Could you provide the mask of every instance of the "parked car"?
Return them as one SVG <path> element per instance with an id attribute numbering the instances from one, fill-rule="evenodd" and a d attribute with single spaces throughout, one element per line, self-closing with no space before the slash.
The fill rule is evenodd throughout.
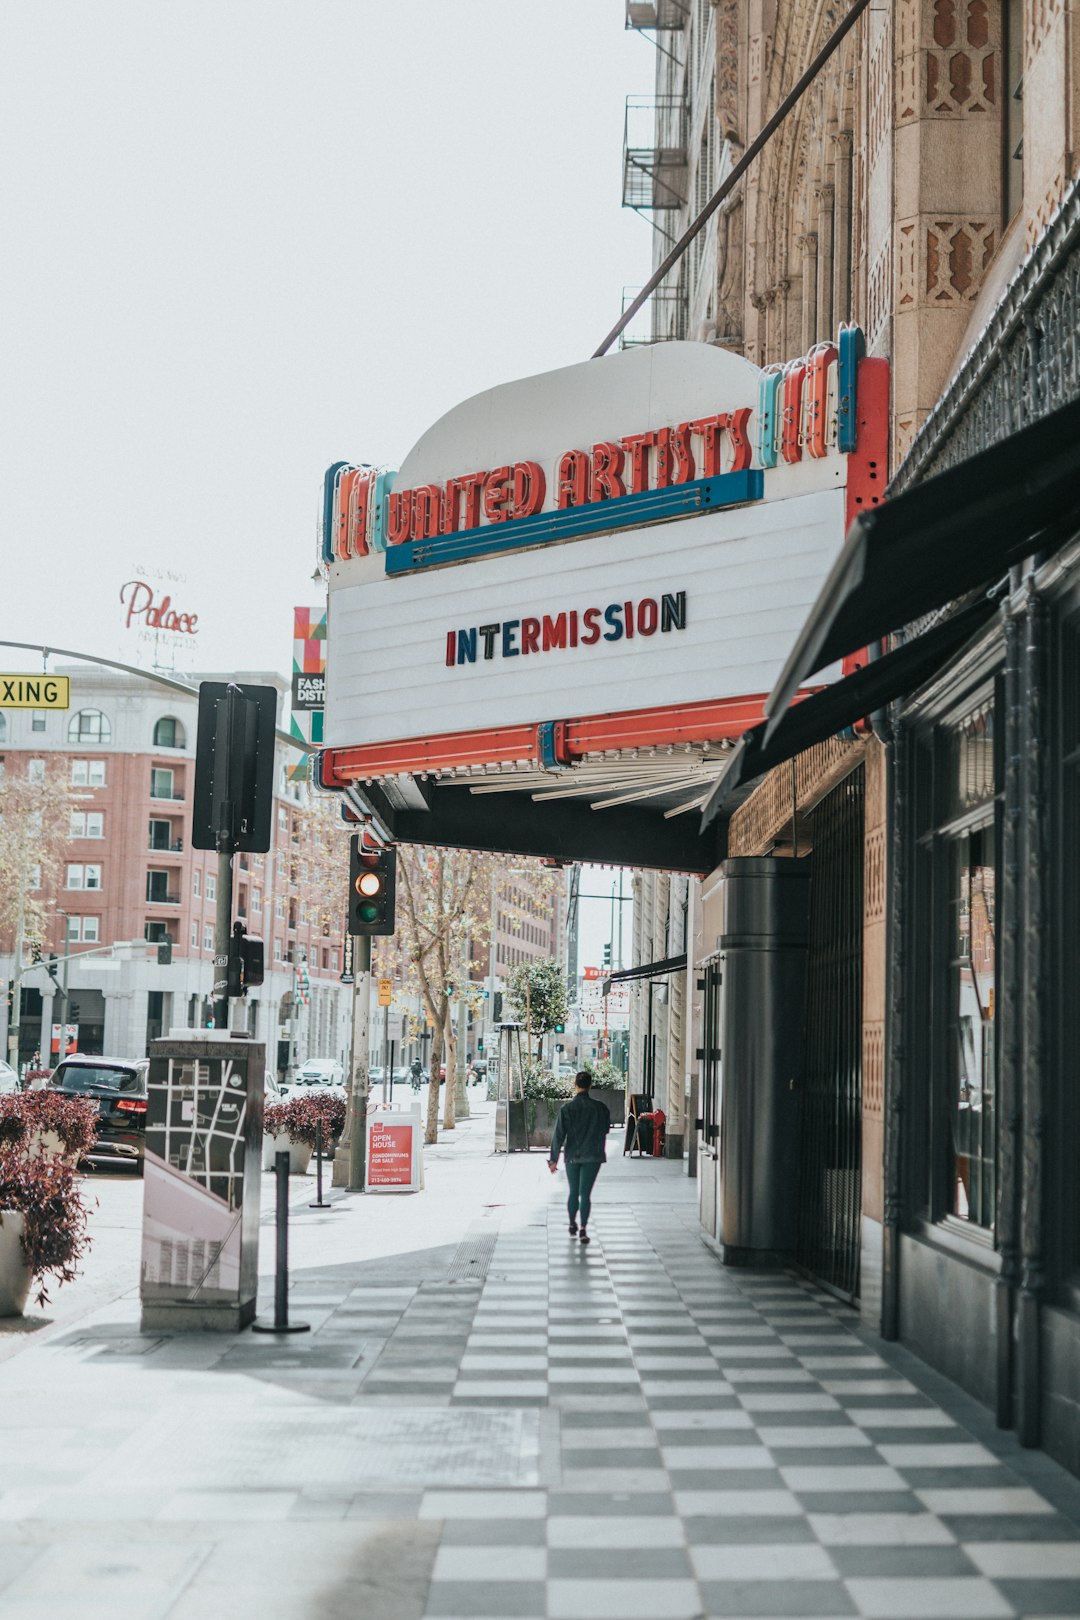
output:
<path id="1" fill-rule="evenodd" d="M 143 1171 L 147 1107 L 148 1059 L 126 1060 L 107 1057 L 74 1055 L 61 1060 L 51 1077 L 49 1089 L 92 1098 L 98 1102 L 99 1120 L 98 1139 L 87 1156 L 91 1161 L 112 1158 L 134 1163 L 139 1174 Z"/>
<path id="2" fill-rule="evenodd" d="M 284 1101 L 282 1089 L 274 1072 L 268 1069 L 264 1069 L 264 1108 Z"/>
<path id="3" fill-rule="evenodd" d="M 17 1071 L 5 1062 L 0 1060 L 0 1094 L 15 1094 L 20 1092 L 21 1088 Z"/>
<path id="4" fill-rule="evenodd" d="M 309 1059 L 297 1070 L 291 1084 L 298 1086 L 312 1085 L 337 1087 L 344 1090 L 344 1072 L 341 1064 L 335 1060 L 327 1059 Z"/>

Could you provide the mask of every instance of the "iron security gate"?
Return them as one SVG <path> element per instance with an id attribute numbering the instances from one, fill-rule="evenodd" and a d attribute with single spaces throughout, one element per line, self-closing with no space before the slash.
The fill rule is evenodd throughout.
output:
<path id="1" fill-rule="evenodd" d="M 833 1290 L 854 1301 L 858 1294 L 861 1199 L 861 1153 L 864 780 L 861 766 L 821 801 L 812 814 L 813 861 L 810 898 L 810 934 L 797 1191 L 798 1213 L 796 1257 L 799 1264 Z"/>

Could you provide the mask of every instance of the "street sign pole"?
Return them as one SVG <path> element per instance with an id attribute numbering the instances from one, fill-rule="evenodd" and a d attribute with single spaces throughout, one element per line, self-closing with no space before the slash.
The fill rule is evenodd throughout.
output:
<path id="1" fill-rule="evenodd" d="M 367 1123 L 371 947 L 371 937 L 363 935 L 354 937 L 351 1042 L 349 1069 L 349 1089 L 346 1125 L 334 1159 L 332 1185 L 355 1191 L 364 1191 Z"/>

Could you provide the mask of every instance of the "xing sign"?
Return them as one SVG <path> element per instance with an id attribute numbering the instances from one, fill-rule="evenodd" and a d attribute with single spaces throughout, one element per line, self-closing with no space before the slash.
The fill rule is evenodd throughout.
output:
<path id="1" fill-rule="evenodd" d="M 70 678 L 61 676 L 13 674 L 0 674 L 0 709 L 46 709 L 67 710 L 70 706 Z"/>

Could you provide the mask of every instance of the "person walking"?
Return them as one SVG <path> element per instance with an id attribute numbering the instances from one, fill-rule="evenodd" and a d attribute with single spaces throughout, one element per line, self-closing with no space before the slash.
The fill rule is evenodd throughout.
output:
<path id="1" fill-rule="evenodd" d="M 590 1243 L 587 1228 L 591 1207 L 592 1189 L 602 1164 L 606 1161 L 606 1137 L 612 1123 L 607 1106 L 589 1096 L 593 1075 L 584 1069 L 575 1075 L 575 1095 L 560 1108 L 553 1133 L 548 1168 L 553 1175 L 557 1172 L 560 1149 L 564 1151 L 566 1171 L 569 1186 L 568 1207 L 570 1236 L 579 1236 L 582 1244 Z"/>

